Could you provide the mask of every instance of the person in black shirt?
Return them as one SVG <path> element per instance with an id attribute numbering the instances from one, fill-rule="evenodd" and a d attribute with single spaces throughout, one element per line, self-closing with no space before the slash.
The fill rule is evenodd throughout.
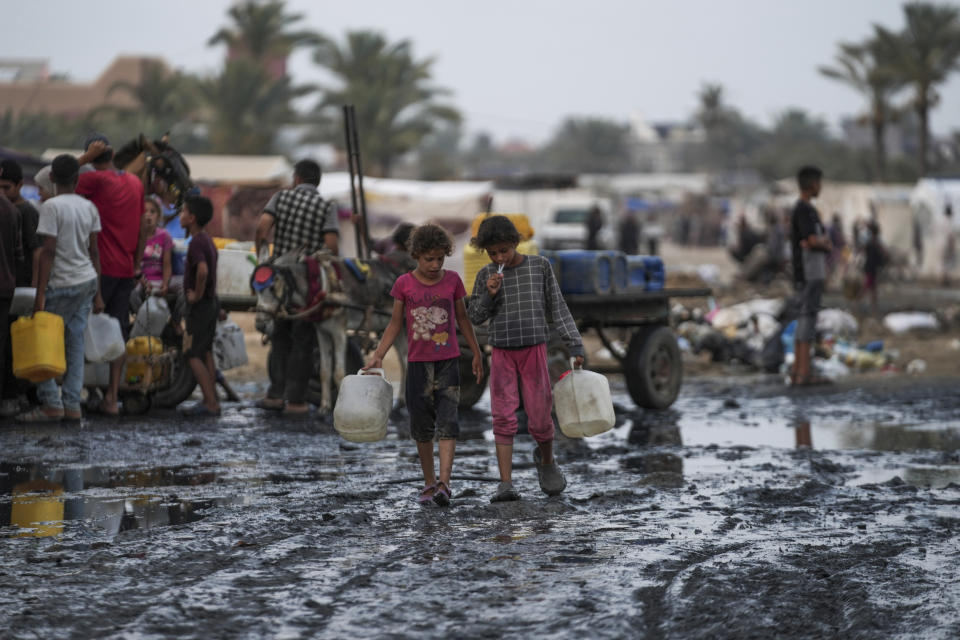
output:
<path id="1" fill-rule="evenodd" d="M 629 210 L 624 213 L 619 226 L 619 238 L 618 240 L 619 250 L 628 255 L 635 255 L 639 253 L 639 245 L 641 229 L 635 212 Z"/>
<path id="2" fill-rule="evenodd" d="M 801 297 L 801 309 L 795 333 L 795 361 L 791 379 L 792 384 L 805 385 L 822 383 L 827 381 L 814 375 L 811 364 L 811 347 L 815 337 L 817 316 L 826 281 L 826 259 L 832 247 L 816 208 L 811 204 L 811 200 L 820 194 L 822 173 L 818 168 L 807 166 L 798 171 L 798 182 L 800 197 L 796 204 L 791 217 L 791 243 L 795 285 Z"/>
<path id="3" fill-rule="evenodd" d="M 880 237 L 879 226 L 871 222 L 868 226 L 868 240 L 864 249 L 865 258 L 864 267 L 864 287 L 862 293 L 870 292 L 872 314 L 877 315 L 877 278 L 879 273 L 886 261 L 886 255 Z"/>

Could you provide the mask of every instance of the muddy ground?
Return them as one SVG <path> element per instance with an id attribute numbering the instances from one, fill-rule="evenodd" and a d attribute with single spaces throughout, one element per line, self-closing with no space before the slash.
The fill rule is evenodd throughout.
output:
<path id="1" fill-rule="evenodd" d="M 558 454 L 570 484 L 564 495 L 548 499 L 538 491 L 528 436 L 517 441 L 515 481 L 524 498 L 518 503 L 489 504 L 493 482 L 456 480 L 451 508 L 416 506 L 418 467 L 412 442 L 395 436 L 369 446 L 345 443 L 322 421 L 283 421 L 245 405 L 230 405 L 221 419 L 189 423 L 168 412 L 137 419 L 87 421 L 80 427 L 0 427 L 0 621 L 0 637 L 260 638 L 353 637 L 645 637 L 649 638 L 782 637 L 947 638 L 960 636 L 960 404 L 956 379 L 882 379 L 786 394 L 779 380 L 767 377 L 689 379 L 674 409 L 655 415 L 633 409 L 620 378 L 611 376 L 620 425 L 613 431 L 586 441 L 564 441 Z M 454 475 L 483 478 L 495 476 L 487 399 L 465 415 Z M 249 384 L 241 389 L 250 398 L 260 390 Z"/>

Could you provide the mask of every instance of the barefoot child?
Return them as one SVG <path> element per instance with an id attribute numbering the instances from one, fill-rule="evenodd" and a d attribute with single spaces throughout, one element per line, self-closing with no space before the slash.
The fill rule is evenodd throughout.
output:
<path id="1" fill-rule="evenodd" d="M 215 387 L 216 375 L 212 351 L 219 314 L 219 306 L 216 294 L 217 268 L 217 249 L 209 236 L 203 229 L 212 220 L 213 208 L 210 200 L 202 196 L 188 196 L 180 213 L 180 223 L 188 232 L 191 238 L 187 255 L 183 286 L 187 305 L 185 333 L 183 337 L 183 348 L 192 371 L 202 391 L 203 399 L 183 412 L 187 415 L 198 417 L 219 416 L 221 411 Z"/>
<path id="2" fill-rule="evenodd" d="M 482 356 L 471 324 L 468 319 L 464 300 L 466 292 L 458 273 L 442 268 L 445 257 L 452 255 L 453 243 L 446 231 L 437 225 L 428 224 L 416 228 L 410 236 L 409 253 L 416 260 L 417 268 L 399 277 L 390 293 L 395 299 L 392 318 L 378 346 L 365 369 L 381 367 L 383 358 L 406 323 L 408 347 L 406 402 L 410 417 L 411 434 L 416 441 L 425 483 L 418 500 L 421 504 L 432 501 L 441 506 L 448 506 L 450 499 L 450 484 L 456 439 L 459 433 L 458 413 L 459 393 L 459 362 L 460 350 L 456 334 L 458 324 L 473 354 L 472 372 L 480 383 L 483 375 Z M 440 479 L 435 475 L 433 439 L 439 439 Z"/>
<path id="3" fill-rule="evenodd" d="M 549 335 L 547 318 L 551 319 L 578 367 L 582 365 L 584 352 L 580 335 L 563 298 L 549 262 L 540 256 L 517 253 L 520 236 L 512 222 L 505 216 L 492 216 L 482 222 L 471 245 L 486 251 L 492 261 L 477 273 L 468 314 L 472 322 L 479 325 L 489 319 L 488 340 L 492 348 L 490 394 L 497 459 L 501 482 L 490 502 L 517 500 L 519 496 L 512 484 L 512 464 L 513 442 L 518 426 L 516 414 L 521 398 L 528 417 L 529 432 L 538 444 L 534 457 L 541 488 L 547 495 L 557 495 L 565 489 L 566 481 L 553 456 L 554 427 L 552 417 L 552 390 L 547 366 L 546 345 Z"/>

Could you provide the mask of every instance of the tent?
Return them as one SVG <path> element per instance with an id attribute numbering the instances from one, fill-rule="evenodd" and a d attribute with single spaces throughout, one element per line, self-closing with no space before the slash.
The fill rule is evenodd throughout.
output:
<path id="1" fill-rule="evenodd" d="M 916 184 L 909 197 L 913 227 L 918 235 L 920 248 L 920 271 L 922 275 L 938 277 L 943 275 L 943 258 L 948 239 L 952 234 L 956 239 L 960 234 L 960 179 L 922 179 Z M 948 206 L 953 215 L 947 216 Z"/>

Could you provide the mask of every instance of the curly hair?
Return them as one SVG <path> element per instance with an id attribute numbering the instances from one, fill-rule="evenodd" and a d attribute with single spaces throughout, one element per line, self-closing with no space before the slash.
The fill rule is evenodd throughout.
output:
<path id="1" fill-rule="evenodd" d="M 425 224 L 415 228 L 411 233 L 408 242 L 408 249 L 411 257 L 416 258 L 427 252 L 439 250 L 444 252 L 445 256 L 451 256 L 453 252 L 453 240 L 446 230 L 439 226 L 434 224 Z"/>
<path id="2" fill-rule="evenodd" d="M 476 237 L 471 239 L 470 245 L 483 251 L 492 246 L 503 243 L 512 244 L 518 244 L 521 240 L 520 234 L 510 219 L 502 215 L 494 215 L 483 220 L 478 229 Z"/>

